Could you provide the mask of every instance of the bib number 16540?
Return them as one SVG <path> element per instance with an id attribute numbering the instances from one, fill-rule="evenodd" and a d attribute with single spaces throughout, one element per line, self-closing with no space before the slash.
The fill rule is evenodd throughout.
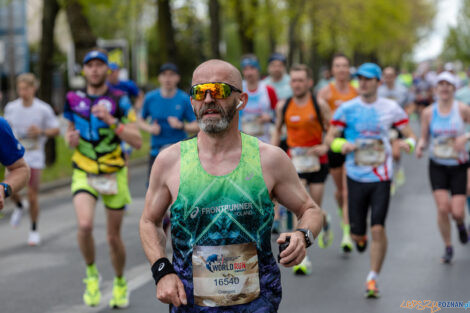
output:
<path id="1" fill-rule="evenodd" d="M 215 285 L 218 286 L 234 285 L 238 285 L 239 283 L 239 278 L 237 277 L 234 277 L 230 278 L 226 278 L 214 279 Z"/>

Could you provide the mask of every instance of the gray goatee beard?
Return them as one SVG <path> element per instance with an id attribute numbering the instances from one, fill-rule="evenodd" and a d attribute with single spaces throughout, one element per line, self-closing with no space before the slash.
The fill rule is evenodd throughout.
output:
<path id="1" fill-rule="evenodd" d="M 219 134 L 225 132 L 228 128 L 236 113 L 236 105 L 234 104 L 229 108 L 225 111 L 219 105 L 218 109 L 215 103 L 205 106 L 201 109 L 199 114 L 196 114 L 199 127 L 201 130 L 209 134 Z M 221 116 L 220 118 L 207 118 L 203 119 L 202 113 L 209 108 L 217 108 Z"/>

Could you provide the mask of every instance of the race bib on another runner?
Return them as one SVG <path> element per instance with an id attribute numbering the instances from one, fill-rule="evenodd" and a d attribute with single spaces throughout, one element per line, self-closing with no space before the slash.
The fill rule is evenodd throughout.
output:
<path id="1" fill-rule="evenodd" d="M 18 141 L 22 144 L 26 151 L 36 150 L 39 149 L 38 139 L 36 138 L 22 138 Z"/>
<path id="2" fill-rule="evenodd" d="M 87 176 L 88 184 L 93 188 L 99 193 L 105 195 L 114 195 L 118 193 L 118 190 L 116 173 L 111 173 L 113 174 L 102 174 L 98 175 L 88 174 Z"/>
<path id="3" fill-rule="evenodd" d="M 320 165 L 319 158 L 316 156 L 307 154 L 309 148 L 303 147 L 297 147 L 289 149 L 292 159 L 292 161 L 298 173 L 305 173 L 316 172 L 320 170 Z"/>
<path id="4" fill-rule="evenodd" d="M 259 297 L 260 289 L 258 259 L 256 244 L 253 242 L 249 243 L 220 246 L 194 246 L 192 258 L 194 293 L 195 305 L 212 307 L 238 305 L 248 303 Z"/>
<path id="5" fill-rule="evenodd" d="M 385 163 L 386 157 L 385 149 L 383 141 L 379 139 L 365 138 L 360 138 L 356 140 L 355 144 L 357 148 L 355 152 L 355 161 L 356 165 L 361 166 L 371 166 L 375 167 Z"/>
<path id="6" fill-rule="evenodd" d="M 437 158 L 446 159 L 458 159 L 458 153 L 455 149 L 454 146 L 455 142 L 455 138 L 451 137 L 435 137 L 434 140 L 433 153 Z"/>
<path id="7" fill-rule="evenodd" d="M 264 133 L 264 125 L 258 121 L 257 117 L 252 115 L 248 115 L 250 116 L 242 116 L 242 121 L 241 128 L 242 126 L 242 131 L 247 134 L 255 137 L 262 136 Z"/>

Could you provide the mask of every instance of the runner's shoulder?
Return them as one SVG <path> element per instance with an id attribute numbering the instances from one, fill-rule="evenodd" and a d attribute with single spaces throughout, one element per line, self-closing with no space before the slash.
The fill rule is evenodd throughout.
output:
<path id="1" fill-rule="evenodd" d="M 160 151 L 155 160 L 155 164 L 156 163 L 158 167 L 162 172 L 159 171 L 160 174 L 169 170 L 171 171 L 178 162 L 174 161 L 180 159 L 180 142 L 177 143 L 173 144 L 164 149 Z"/>
<path id="2" fill-rule="evenodd" d="M 317 98 L 321 98 L 325 100 L 326 102 L 331 96 L 331 88 L 330 86 L 331 82 L 327 84 L 320 89 L 317 94 Z"/>
<path id="3" fill-rule="evenodd" d="M 290 162 L 290 159 L 284 151 L 280 147 L 259 141 L 260 156 L 262 167 L 271 170 L 276 170 L 286 162 Z"/>

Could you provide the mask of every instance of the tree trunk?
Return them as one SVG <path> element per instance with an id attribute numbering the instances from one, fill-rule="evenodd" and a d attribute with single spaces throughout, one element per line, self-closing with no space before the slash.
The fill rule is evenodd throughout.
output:
<path id="1" fill-rule="evenodd" d="M 170 0 L 157 0 L 158 8 L 158 16 L 157 29 L 159 38 L 160 54 L 160 62 L 164 63 L 167 62 L 177 62 L 177 51 L 175 39 L 175 33 L 172 22 L 172 17 L 170 4 Z"/>
<path id="2" fill-rule="evenodd" d="M 42 34 L 40 48 L 39 71 L 39 75 L 40 87 L 38 91 L 38 97 L 52 106 L 52 90 L 53 70 L 54 66 L 52 57 L 54 53 L 54 29 L 56 17 L 60 8 L 56 0 L 47 0 L 43 2 Z M 46 164 L 49 166 L 55 162 L 56 158 L 56 151 L 55 138 L 49 138 L 46 143 L 45 148 Z M 53 107 L 54 111 L 57 113 L 57 109 Z"/>
<path id="3" fill-rule="evenodd" d="M 76 60 L 80 65 L 86 53 L 86 52 L 96 46 L 97 39 L 92 30 L 89 24 L 87 19 L 83 13 L 83 8 L 78 0 L 68 0 L 66 6 L 66 11 L 67 17 L 75 47 L 75 56 Z"/>
<path id="4" fill-rule="evenodd" d="M 290 2 L 291 8 L 290 7 L 291 13 L 291 18 L 289 22 L 288 35 L 288 64 L 291 65 L 294 60 L 294 56 L 299 47 L 298 46 L 300 42 L 296 33 L 298 22 L 301 15 L 305 6 L 305 0 L 296 1 Z"/>
<path id="5" fill-rule="evenodd" d="M 243 54 L 254 53 L 254 37 L 256 18 L 255 19 L 258 5 L 257 0 L 249 0 L 249 9 L 247 13 L 243 8 L 243 1 L 239 1 L 235 3 L 236 20 L 238 25 L 238 32 L 240 39 L 242 51 Z"/>
<path id="6" fill-rule="evenodd" d="M 44 2 L 42 24 L 42 33 L 40 46 L 39 73 L 40 88 L 38 91 L 38 97 L 51 105 L 52 95 L 52 82 L 53 68 L 54 66 L 52 57 L 54 53 L 54 29 L 56 17 L 60 8 L 56 0 L 48 0 Z"/>
<path id="7" fill-rule="evenodd" d="M 218 0 L 209 0 L 210 27 L 210 34 L 211 54 L 213 58 L 220 59 L 220 52 L 219 45 L 221 37 L 220 34 L 221 30 L 220 17 L 220 5 Z"/>
<path id="8" fill-rule="evenodd" d="M 270 50 L 271 54 L 272 53 L 276 52 L 276 32 L 273 26 L 273 22 L 275 18 L 272 12 L 272 5 L 271 0 L 265 0 L 266 12 L 267 10 L 268 18 L 267 22 L 268 32 L 268 38 Z"/>

